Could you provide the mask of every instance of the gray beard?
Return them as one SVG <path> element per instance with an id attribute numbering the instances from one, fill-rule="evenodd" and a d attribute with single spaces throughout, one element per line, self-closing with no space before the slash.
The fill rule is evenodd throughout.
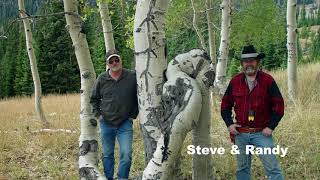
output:
<path id="1" fill-rule="evenodd" d="M 117 67 L 110 68 L 111 70 L 111 71 L 115 72 L 121 70 L 121 67 L 119 66 Z"/>
<path id="2" fill-rule="evenodd" d="M 244 69 L 244 73 L 247 75 L 251 75 L 255 74 L 257 70 L 251 66 L 248 67 Z"/>

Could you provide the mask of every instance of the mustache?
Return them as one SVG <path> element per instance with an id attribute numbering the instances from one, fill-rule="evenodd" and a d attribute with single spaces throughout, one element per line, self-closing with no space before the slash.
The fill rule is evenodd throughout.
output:
<path id="1" fill-rule="evenodd" d="M 254 70 L 255 69 L 254 66 L 249 66 L 244 69 L 246 70 Z"/>
<path id="2" fill-rule="evenodd" d="M 248 66 L 244 68 L 244 71 L 247 73 L 253 73 L 258 69 L 253 66 Z"/>

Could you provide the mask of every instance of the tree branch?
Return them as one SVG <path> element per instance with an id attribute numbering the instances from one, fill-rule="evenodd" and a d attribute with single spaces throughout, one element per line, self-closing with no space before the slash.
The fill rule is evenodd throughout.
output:
<path id="1" fill-rule="evenodd" d="M 3 38 L 7 39 L 7 36 L 6 35 L 9 31 L 11 27 L 15 22 L 20 21 L 24 19 L 28 19 L 41 18 L 46 18 L 50 16 L 65 15 L 65 14 L 72 15 L 76 16 L 81 19 L 82 22 L 82 17 L 78 14 L 71 12 L 61 12 L 49 14 L 43 15 L 30 15 L 24 11 L 23 13 L 24 13 L 28 16 L 26 17 L 22 17 L 24 18 L 19 17 L 14 19 L 15 20 L 12 20 L 9 26 L 6 30 L 5 32 L 0 35 L 0 39 Z"/>
<path id="2" fill-rule="evenodd" d="M 192 0 L 190 0 L 191 2 L 192 7 L 193 11 L 193 26 L 197 34 L 201 44 L 202 48 L 206 50 L 207 49 L 205 43 L 204 39 L 200 32 L 199 31 L 198 27 L 197 26 L 197 13 L 194 5 L 194 1 Z"/>
<path id="3" fill-rule="evenodd" d="M 67 14 L 68 15 L 73 15 L 79 17 L 81 19 L 83 18 L 78 14 L 71 12 L 61 12 L 49 14 L 43 15 L 29 15 L 25 12 L 23 13 L 26 13 L 27 17 L 19 18 L 17 18 L 17 20 L 21 20 L 31 18 L 31 19 L 36 18 L 46 18 L 50 16 L 63 15 Z"/>

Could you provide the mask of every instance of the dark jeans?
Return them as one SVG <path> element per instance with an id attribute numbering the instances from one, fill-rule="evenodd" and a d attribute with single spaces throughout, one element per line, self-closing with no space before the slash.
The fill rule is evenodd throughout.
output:
<path id="1" fill-rule="evenodd" d="M 100 120 L 100 130 L 102 142 L 103 158 L 103 163 L 105 176 L 109 179 L 113 179 L 114 171 L 114 157 L 115 139 L 117 138 L 119 144 L 120 150 L 120 158 L 118 174 L 118 179 L 128 179 L 129 174 L 131 165 L 132 157 L 132 145 L 133 135 L 132 120 L 127 119 L 118 127 L 114 127 L 109 125 L 105 120 Z"/>

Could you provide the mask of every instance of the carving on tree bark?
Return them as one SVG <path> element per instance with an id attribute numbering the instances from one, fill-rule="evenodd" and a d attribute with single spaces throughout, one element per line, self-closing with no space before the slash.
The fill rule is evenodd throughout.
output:
<path id="1" fill-rule="evenodd" d="M 297 52 L 297 30 L 296 15 L 297 1 L 295 0 L 288 0 L 287 5 L 287 41 L 288 59 L 287 63 L 288 67 L 287 69 L 288 79 L 288 91 L 289 99 L 293 102 L 295 103 L 295 101 L 297 94 L 297 63 L 298 59 Z"/>

